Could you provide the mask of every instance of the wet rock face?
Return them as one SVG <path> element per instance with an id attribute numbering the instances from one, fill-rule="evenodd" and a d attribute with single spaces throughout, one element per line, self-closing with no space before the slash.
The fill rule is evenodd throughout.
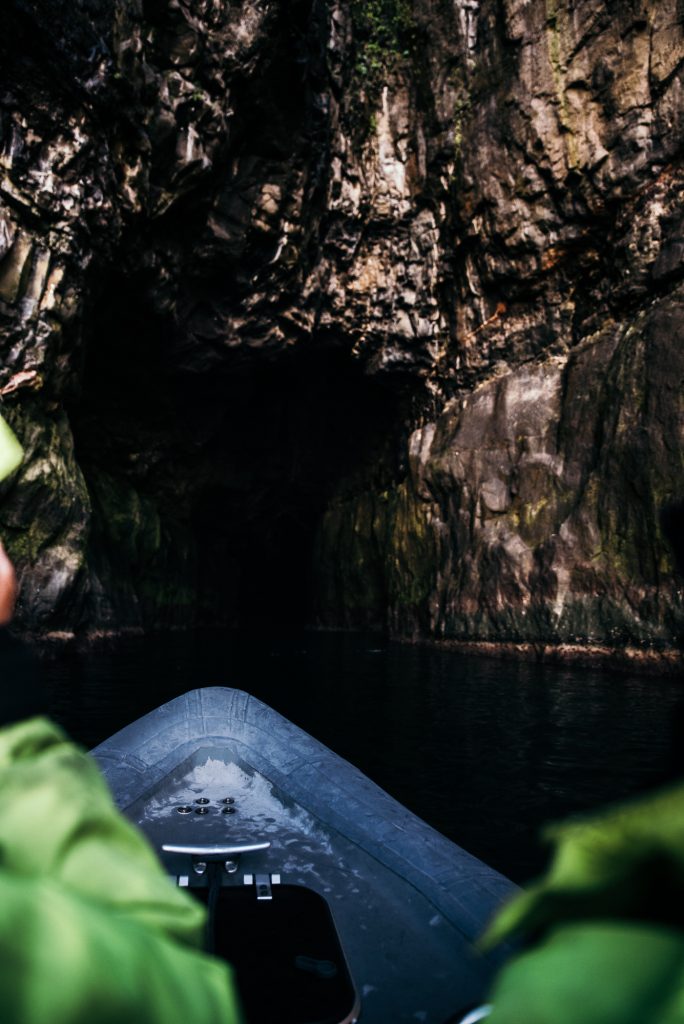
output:
<path id="1" fill-rule="evenodd" d="M 421 17 L 434 19 L 428 62 L 434 107 L 454 145 L 452 159 L 444 164 L 449 196 L 439 211 L 438 273 L 441 289 L 438 349 L 427 383 L 437 397 L 435 415 L 426 407 L 406 445 L 408 471 L 382 490 L 358 477 L 356 495 L 341 494 L 327 511 L 317 548 L 322 580 L 318 610 L 322 621 L 387 624 L 399 634 L 489 640 L 669 644 L 682 632 L 681 588 L 660 524 L 661 510 L 682 497 L 679 337 L 682 329 L 681 157 L 683 26 L 676 4 L 517 3 L 456 3 L 450 32 L 443 7 L 421 5 Z"/>
<path id="2" fill-rule="evenodd" d="M 438 418 L 415 430 L 409 440 L 410 469 L 407 479 L 383 493 L 344 500 L 327 513 L 323 535 L 337 555 L 326 567 L 330 589 L 323 597 L 335 605 L 340 591 L 354 595 L 346 611 L 350 623 L 366 622 L 384 594 L 396 632 L 469 639 L 550 642 L 669 643 L 680 627 L 683 603 L 660 527 L 660 512 L 668 505 L 681 469 L 681 447 L 669 443 L 682 429 L 680 386 L 684 365 L 671 346 L 682 325 L 684 293 L 681 288 L 668 299 L 655 303 L 629 323 L 611 322 L 567 352 L 501 371 L 450 403 Z M 362 585 L 369 566 L 379 563 L 384 567 L 383 588 L 372 594 Z"/>
<path id="3" fill-rule="evenodd" d="M 268 0 L 159 2 L 11 0 L 1 13 L 0 308 L 4 410 L 28 449 L 24 467 L 1 489 L 0 526 L 22 574 L 21 622 L 41 630 L 233 621 L 245 606 L 277 616 L 295 591 L 323 625 L 387 625 L 399 634 L 491 639 L 671 643 L 683 627 L 680 590 L 658 520 L 663 507 L 683 497 L 679 337 L 682 314 L 682 12 L 677 0 L 645 2 L 445 0 Z"/>

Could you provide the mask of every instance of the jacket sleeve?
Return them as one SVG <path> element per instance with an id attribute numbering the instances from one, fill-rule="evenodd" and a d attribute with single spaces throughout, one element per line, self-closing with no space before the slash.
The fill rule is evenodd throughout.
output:
<path id="1" fill-rule="evenodd" d="M 553 847 L 551 863 L 546 874 L 517 896 L 498 914 L 483 940 L 485 947 L 515 937 L 531 937 L 560 922 L 598 918 L 647 919 L 684 925 L 684 915 L 678 909 L 684 905 L 684 786 L 680 784 L 586 817 L 548 826 L 544 835 Z"/>
<path id="2" fill-rule="evenodd" d="M 666 1024 L 680 1024 L 684 1018 L 684 935 L 676 928 L 643 922 L 596 919 L 560 924 L 550 929 L 541 940 L 510 961 L 498 976 L 489 1000 L 493 1008 L 486 1024 Z"/>
<path id="3" fill-rule="evenodd" d="M 10 1021 L 80 1024 L 81 1020 L 200 1024 L 240 1020 L 228 966 L 198 951 L 205 920 L 205 909 L 170 882 L 145 838 L 119 814 L 94 761 L 66 738 L 59 728 L 45 719 L 33 719 L 0 731 L 0 947 L 2 1005 L 11 997 L 21 1001 L 21 1012 L 6 1018 Z M 40 1016 L 41 999 L 59 998 L 50 1012 Z"/>
<path id="4" fill-rule="evenodd" d="M 684 789 L 679 785 L 588 817 L 548 828 L 547 836 L 556 846 L 548 873 L 500 912 L 482 943 L 486 947 L 511 938 L 523 938 L 528 946 L 504 967 L 493 988 L 491 1024 L 518 1024 L 523 1021 L 539 1024 L 639 1024 L 647 1019 L 655 1024 L 674 1024 L 684 1019 Z"/>

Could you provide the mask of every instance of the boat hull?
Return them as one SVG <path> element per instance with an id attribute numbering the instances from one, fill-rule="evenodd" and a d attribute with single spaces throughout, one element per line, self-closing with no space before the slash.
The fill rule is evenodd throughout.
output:
<path id="1" fill-rule="evenodd" d="M 494 911 L 515 892 L 514 884 L 436 832 L 374 784 L 357 769 L 258 700 L 239 690 L 212 686 L 183 695 L 128 726 L 92 751 L 121 810 L 145 832 L 162 856 L 170 875 L 182 884 L 205 885 L 186 853 L 162 853 L 162 845 L 247 846 L 269 841 L 270 847 L 234 857 L 237 868 L 223 883 L 243 885 L 245 875 L 280 878 L 285 884 L 305 886 L 324 896 L 331 910 L 362 1006 L 362 1019 L 366 1024 L 439 1023 L 481 999 L 496 963 L 478 953 L 473 944 Z"/>

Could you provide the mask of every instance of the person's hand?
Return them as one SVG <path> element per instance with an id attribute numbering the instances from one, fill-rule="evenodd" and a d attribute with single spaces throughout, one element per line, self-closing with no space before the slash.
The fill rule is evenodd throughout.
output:
<path id="1" fill-rule="evenodd" d="M 1 542 L 0 543 L 0 626 L 6 625 L 11 619 L 13 614 L 17 588 L 15 571 L 12 563 L 8 557 Z"/>

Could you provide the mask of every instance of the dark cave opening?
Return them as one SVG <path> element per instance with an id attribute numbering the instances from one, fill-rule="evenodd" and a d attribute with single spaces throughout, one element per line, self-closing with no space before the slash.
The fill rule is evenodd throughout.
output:
<path id="1" fill-rule="evenodd" d="M 299 353 L 266 366 L 255 365 L 221 377 L 214 384 L 214 400 L 223 403 L 220 423 L 204 448 L 210 469 L 207 483 L 202 486 L 192 512 L 193 536 L 204 538 L 199 569 L 202 595 L 223 594 L 234 610 L 232 615 L 237 624 L 255 626 L 266 621 L 300 625 L 310 622 L 316 573 L 312 555 L 319 522 L 328 502 L 342 480 L 351 481 L 358 470 L 384 455 L 396 413 L 394 396 L 363 376 L 343 350 Z M 195 402 L 207 401 L 206 381 L 197 380 Z"/>
<path id="2" fill-rule="evenodd" d="M 113 626 L 139 625 L 146 629 L 203 625 L 257 626 L 310 624 L 316 579 L 312 553 L 321 516 L 339 486 L 352 486 L 356 474 L 377 463 L 390 473 L 401 398 L 363 373 L 345 348 L 304 343 L 276 356 L 260 353 L 226 360 L 207 374 L 179 369 L 172 325 L 151 314 L 146 296 L 128 289 L 124 303 L 120 298 L 125 282 L 117 281 L 98 302 L 86 354 L 82 391 L 70 409 L 77 455 L 94 501 L 89 560 L 108 601 L 94 609 L 95 618 L 111 617 Z"/>

